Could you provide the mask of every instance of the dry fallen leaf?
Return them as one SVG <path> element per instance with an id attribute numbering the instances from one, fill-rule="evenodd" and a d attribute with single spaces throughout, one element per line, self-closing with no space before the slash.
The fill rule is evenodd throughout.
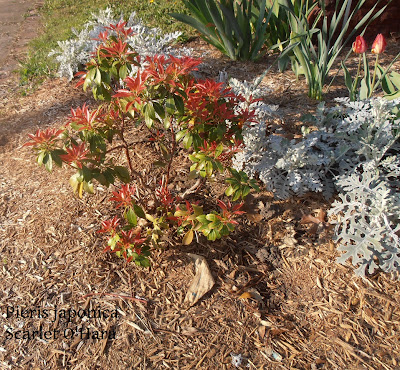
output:
<path id="1" fill-rule="evenodd" d="M 245 292 L 238 298 L 243 299 L 248 299 L 252 298 L 252 296 L 251 292 Z"/>
<path id="2" fill-rule="evenodd" d="M 189 256 L 195 260 L 195 264 L 196 274 L 189 288 L 185 298 L 184 303 L 189 303 L 190 306 L 194 305 L 199 299 L 213 287 L 215 283 L 214 279 L 211 274 L 209 267 L 204 257 L 194 254 L 189 254 Z"/>
<path id="3" fill-rule="evenodd" d="M 263 297 L 260 295 L 258 291 L 254 290 L 250 290 L 241 294 L 239 298 L 242 299 L 251 299 L 255 300 L 259 302 L 263 305 L 264 305 Z"/>
<path id="4" fill-rule="evenodd" d="M 190 336 L 197 333 L 198 331 L 199 330 L 194 327 L 184 327 L 186 328 L 182 328 L 181 334 L 183 335 Z"/>
<path id="5" fill-rule="evenodd" d="M 258 330 L 259 338 L 262 339 L 265 337 L 266 329 L 266 327 L 262 325 L 261 324 L 258 328 Z"/>
<path id="6" fill-rule="evenodd" d="M 319 231 L 321 231 L 325 229 L 328 229 L 332 226 L 327 222 L 325 222 L 326 215 L 326 211 L 320 209 L 317 217 L 310 215 L 312 214 L 303 215 L 301 219 L 300 224 L 312 224 L 312 225 L 308 231 L 311 234 L 315 234 Z"/>

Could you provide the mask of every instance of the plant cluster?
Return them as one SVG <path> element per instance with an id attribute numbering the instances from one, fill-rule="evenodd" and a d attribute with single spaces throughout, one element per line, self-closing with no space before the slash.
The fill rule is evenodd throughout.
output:
<path id="1" fill-rule="evenodd" d="M 77 35 L 86 27 L 86 23 L 92 19 L 96 22 L 96 15 L 100 9 L 111 8 L 115 15 L 124 14 L 124 18 L 134 11 L 136 12 L 135 23 L 145 25 L 151 39 L 157 33 L 157 37 L 162 37 L 162 34 L 182 32 L 178 40 L 184 40 L 194 35 L 193 31 L 181 23 L 176 22 L 167 14 L 171 12 L 185 12 L 185 7 L 180 1 L 158 0 L 150 4 L 146 1 L 136 0 L 45 0 L 40 7 L 40 16 L 42 25 L 40 34 L 31 41 L 27 57 L 20 61 L 19 73 L 21 78 L 20 84 L 34 86 L 45 78 L 56 74 L 58 66 L 49 54 L 53 49 L 57 49 L 57 42 L 66 40 Z M 113 22 L 110 18 L 110 22 L 102 23 L 103 27 Z M 91 40 L 89 36 L 86 40 L 89 44 Z M 115 24 L 120 18 L 115 18 Z M 92 33 L 95 37 L 98 32 Z M 157 27 L 157 32 L 152 28 Z"/>
<path id="2" fill-rule="evenodd" d="M 256 1 L 250 0 L 237 1 L 233 0 L 223 0 L 219 1 L 211 0 L 183 0 L 183 2 L 192 15 L 177 13 L 170 14 L 178 20 L 185 23 L 199 31 L 202 38 L 222 52 L 234 60 L 256 60 L 261 56 L 260 52 L 267 40 L 269 34 L 267 30 L 269 22 L 274 10 L 279 12 L 279 7 L 273 10 L 271 6 L 267 6 L 267 0 Z"/>
<path id="3" fill-rule="evenodd" d="M 395 57 L 386 69 L 379 65 L 379 57 L 385 50 L 387 44 L 383 34 L 378 34 L 372 45 L 371 52 L 376 55 L 376 57 L 373 74 L 371 79 L 371 75 L 368 61 L 366 56 L 367 46 L 366 42 L 362 36 L 357 36 L 356 40 L 353 44 L 353 51 L 359 55 L 359 62 L 356 77 L 353 81 L 350 73 L 342 61 L 342 67 L 344 71 L 345 81 L 346 86 L 349 91 L 351 101 L 368 99 L 380 85 L 385 93 L 384 97 L 389 100 L 392 100 L 400 97 L 400 74 L 394 71 L 389 74 L 389 70 L 400 55 L 400 53 Z M 364 73 L 364 77 L 360 80 L 361 62 L 363 58 Z"/>
<path id="4" fill-rule="evenodd" d="M 340 1 L 336 0 L 335 10 L 332 16 L 328 17 L 325 6 L 325 0 L 314 1 L 314 5 L 319 5 L 319 10 L 312 25 L 309 22 L 310 18 L 307 12 L 296 12 L 292 2 L 288 1 L 284 8 L 288 13 L 289 22 L 291 33 L 289 44 L 280 57 L 280 65 L 283 69 L 290 59 L 292 68 L 298 78 L 299 75 L 304 75 L 308 86 L 308 96 L 314 99 L 321 100 L 324 86 L 330 70 L 336 59 L 346 45 L 356 32 L 368 21 L 370 22 L 378 17 L 384 11 L 385 7 L 376 12 L 375 10 L 380 1 L 378 0 L 375 4 L 361 20 L 349 31 L 350 22 L 366 0 L 358 0 L 353 10 L 350 13 L 351 0 Z"/>
<path id="5" fill-rule="evenodd" d="M 93 14 L 93 20 L 84 24 L 83 29 L 79 32 L 73 30 L 75 37 L 65 41 L 58 41 L 58 48 L 53 50 L 50 55 L 54 56 L 59 66 L 58 73 L 60 77 L 67 77 L 70 81 L 77 71 L 88 63 L 92 56 L 92 54 L 102 42 L 97 36 L 105 31 L 110 24 L 116 24 L 123 17 L 115 17 L 110 7 L 104 10 L 100 10 L 97 14 Z M 159 29 L 146 27 L 137 17 L 135 11 L 129 15 L 126 26 L 134 31 L 125 39 L 131 48 L 132 48 L 142 56 L 151 56 L 163 54 L 171 54 L 172 52 L 170 45 L 177 40 L 182 33 L 178 32 L 163 34 Z M 188 53 L 188 49 L 182 48 L 181 53 Z"/>
<path id="6" fill-rule="evenodd" d="M 178 234 L 183 235 L 183 244 L 189 244 L 200 232 L 209 240 L 216 240 L 231 233 L 237 224 L 236 218 L 242 214 L 241 203 L 232 204 L 229 200 L 216 199 L 204 204 L 184 198 L 190 191 L 180 195 L 174 189 L 172 169 L 178 155 L 184 153 L 193 164 L 190 168 L 190 177 L 199 179 L 199 184 L 228 170 L 231 158 L 242 146 L 242 130 L 250 122 L 254 121 L 256 113 L 251 107 L 255 102 L 253 98 L 237 95 L 223 83 L 210 80 L 196 80 L 192 74 L 200 63 L 197 59 L 162 55 L 142 56 L 130 44 L 134 30 L 125 22 L 121 21 L 116 24 L 111 24 L 97 36 L 99 44 L 86 65 L 86 69 L 78 73 L 80 79 L 78 83 L 84 90 L 91 89 L 95 98 L 104 102 L 96 108 L 90 108 L 86 105 L 71 110 L 68 122 L 62 129 L 38 130 L 26 145 L 32 146 L 37 155 L 37 162 L 52 172 L 53 164 L 61 166 L 65 164 L 76 171 L 69 180 L 73 189 L 81 198 L 84 191 L 93 194 L 95 181 L 105 186 L 109 186 L 118 180 L 125 184 L 113 193 L 112 201 L 117 203 L 116 208 L 122 210 L 122 215 L 102 222 L 101 232 L 108 234 L 108 245 L 105 249 L 143 266 L 148 266 L 150 250 L 159 246 L 168 230 L 176 230 Z M 131 156 L 137 149 L 131 133 L 134 128 L 147 135 L 147 140 L 159 154 L 159 159 L 153 164 L 158 174 L 157 181 L 152 181 L 136 170 Z M 244 199 L 252 189 L 258 190 L 257 183 L 241 171 L 230 169 L 226 194 L 235 201 Z M 116 151 L 124 154 L 126 165 L 122 166 L 114 161 Z"/>
<path id="7" fill-rule="evenodd" d="M 371 99 L 358 102 L 351 102 L 347 99 L 337 99 L 339 106 L 327 110 L 322 102 L 315 117 L 310 115 L 304 118 L 316 129 L 303 128 L 301 139 L 291 138 L 279 129 L 267 136 L 265 129 L 257 125 L 247 125 L 243 131 L 244 150 L 236 154 L 233 160 L 234 166 L 237 170 L 243 170 L 251 177 L 257 176 L 278 198 L 287 198 L 292 195 L 302 195 L 310 191 L 323 192 L 328 199 L 334 194 L 335 190 L 339 192 L 339 200 L 335 201 L 329 214 L 337 217 L 336 230 L 336 239 L 340 242 L 339 250 L 346 253 L 337 260 L 343 263 L 352 256 L 352 263 L 358 267 L 357 274 L 365 277 L 366 267 L 371 274 L 378 266 L 384 271 L 396 274 L 400 273 L 400 246 L 398 237 L 400 213 L 400 189 L 398 183 L 398 177 L 400 173 L 400 100 Z"/>
<path id="8" fill-rule="evenodd" d="M 335 9 L 332 16 L 328 16 L 325 5 L 325 0 L 246 0 L 242 1 L 226 0 L 215 1 L 195 0 L 185 0 L 184 2 L 191 15 L 171 13 L 172 16 L 199 31 L 202 37 L 232 59 L 255 60 L 261 56 L 264 47 L 279 48 L 282 52 L 278 62 L 281 70 L 285 69 L 289 63 L 297 77 L 304 74 L 308 88 L 308 94 L 311 98 L 322 100 L 322 93 L 330 70 L 337 57 L 356 32 L 362 27 L 375 19 L 385 10 L 386 6 L 375 12 L 379 0 L 355 26 L 350 32 L 349 28 L 350 22 L 366 0 L 358 0 L 351 11 L 352 0 L 336 0 Z"/>

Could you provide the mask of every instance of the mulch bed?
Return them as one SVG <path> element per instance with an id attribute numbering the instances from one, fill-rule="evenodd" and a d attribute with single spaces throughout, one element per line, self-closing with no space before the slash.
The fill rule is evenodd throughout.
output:
<path id="1" fill-rule="evenodd" d="M 112 210 L 106 201 L 113 189 L 100 188 L 95 195 L 76 199 L 68 185 L 69 171 L 56 170 L 51 175 L 37 166 L 29 149 L 20 147 L 27 141 L 27 133 L 50 126 L 60 126 L 65 122 L 71 106 L 76 107 L 91 99 L 64 80 L 48 80 L 33 94 L 23 97 L 16 92 L 17 81 L 9 79 L 3 87 L 0 126 L 0 249 L 1 253 L 0 292 L 1 327 L 0 332 L 0 368 L 121 369 L 195 368 L 232 369 L 234 355 L 243 355 L 240 368 L 273 369 L 394 369 L 400 366 L 399 326 L 400 284 L 381 272 L 364 281 L 355 276 L 352 267 L 336 264 L 337 254 L 330 229 L 315 233 L 299 222 L 304 214 L 317 214 L 330 206 L 318 193 L 279 202 L 266 192 L 255 195 L 248 215 L 241 220 L 241 227 L 226 239 L 212 243 L 202 238 L 184 247 L 171 238 L 166 248 L 154 253 L 151 269 L 143 269 L 102 251 L 106 242 L 97 231 L 100 223 Z M 300 114 L 314 110 L 317 104 L 306 97 L 304 81 L 296 81 L 291 72 L 280 74 L 274 70 L 262 83 L 272 91 L 265 101 L 280 105 L 281 123 L 295 131 L 300 126 Z M 224 68 L 230 76 L 249 80 L 262 72 L 273 60 L 274 56 L 267 56 L 257 64 L 233 62 L 215 52 L 202 42 L 196 41 L 193 45 L 199 54 L 206 52 L 202 69 L 204 77 L 214 77 Z M 194 276 L 194 266 L 189 253 L 205 256 L 216 282 L 215 287 L 192 308 L 184 304 L 186 292 Z M 138 169 L 144 168 L 152 159 L 143 155 L 134 159 Z M 338 82 L 326 99 L 343 95 L 342 85 Z M 396 44 L 389 44 L 387 59 L 399 48 Z"/>

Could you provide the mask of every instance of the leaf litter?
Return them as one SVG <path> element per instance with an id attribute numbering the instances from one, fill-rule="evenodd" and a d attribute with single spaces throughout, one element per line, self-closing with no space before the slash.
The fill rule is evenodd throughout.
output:
<path id="1" fill-rule="evenodd" d="M 100 368 L 180 368 L 232 368 L 232 354 L 241 354 L 250 368 L 293 368 L 316 369 L 345 368 L 392 369 L 399 366 L 400 284 L 379 273 L 365 281 L 355 276 L 351 267 L 335 263 L 337 252 L 329 238 L 322 238 L 308 228 L 326 223 L 312 212 L 329 206 L 320 196 L 313 194 L 286 201 L 275 201 L 268 192 L 257 196 L 256 207 L 265 208 L 265 217 L 244 219 L 243 226 L 229 238 L 204 246 L 201 239 L 186 246 L 178 246 L 170 240 L 170 247 L 155 253 L 150 270 L 138 268 L 101 252 L 105 243 L 96 233 L 96 227 L 106 213 L 112 213 L 103 200 L 113 189 L 104 189 L 93 196 L 85 196 L 80 200 L 73 197 L 68 186 L 68 174 L 62 170 L 50 175 L 36 166 L 30 152 L 21 148 L 27 134 L 39 127 L 62 126 L 71 106 L 75 107 L 90 99 L 79 91 L 72 92 L 66 80 L 49 80 L 33 96 L 21 97 L 8 92 L 6 108 L 2 110 L 0 158 L 0 248 L 1 252 L 0 291 L 1 324 L 0 367 L 80 369 Z M 290 73 L 281 75 L 274 73 L 264 81 L 274 92 L 267 98 L 282 106 L 295 130 L 298 105 L 312 110 L 312 103 L 304 95 L 301 84 L 293 80 Z M 203 256 L 215 281 L 213 289 L 195 304 L 185 307 L 185 296 L 195 276 L 192 263 L 185 257 L 187 253 Z M 92 336 L 67 338 L 6 339 L 6 328 L 30 331 L 41 328 L 64 331 L 82 327 L 92 332 L 116 332 L 115 336 L 97 339 Z M 64 317 L 53 321 L 37 315 L 25 318 L 6 315 L 9 307 L 24 309 L 90 310 L 117 311 L 117 317 L 73 317 L 69 323 Z M 214 52 L 203 43 L 197 41 L 197 49 L 209 51 L 204 73 L 225 69 L 230 75 L 247 77 L 264 69 L 264 64 L 234 63 Z M 137 168 L 149 168 L 152 158 L 137 158 Z M 302 225 L 302 215 L 311 215 L 319 221 Z M 211 184 L 211 191 L 218 195 L 220 184 Z"/>

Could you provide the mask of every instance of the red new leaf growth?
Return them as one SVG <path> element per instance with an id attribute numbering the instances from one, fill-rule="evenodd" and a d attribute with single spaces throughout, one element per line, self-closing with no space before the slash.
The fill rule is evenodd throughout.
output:
<path id="1" fill-rule="evenodd" d="M 235 96 L 230 89 L 223 88 L 223 83 L 218 83 L 214 81 L 202 81 L 187 89 L 186 93 L 188 96 L 186 103 L 189 113 L 192 119 L 191 124 L 192 128 L 196 124 L 200 124 L 217 125 L 231 119 L 235 118 L 234 109 L 234 104 Z"/>
<path id="2" fill-rule="evenodd" d="M 91 112 L 88 108 L 85 103 L 81 108 L 79 107 L 75 110 L 71 108 L 71 114 L 68 119 L 67 125 L 74 123 L 77 127 L 77 131 L 88 130 L 93 130 L 95 126 L 95 123 L 101 120 L 101 113 L 102 115 L 101 107 Z"/>
<path id="3" fill-rule="evenodd" d="M 142 71 L 138 70 L 135 77 L 127 77 L 124 81 L 126 85 L 127 89 L 122 89 L 118 90 L 116 94 L 112 97 L 117 98 L 134 98 L 126 105 L 126 111 L 132 108 L 132 106 L 135 102 L 139 104 L 142 102 L 141 95 L 142 91 L 147 90 L 146 82 L 150 74 L 146 71 Z"/>
<path id="4" fill-rule="evenodd" d="M 60 155 L 61 160 L 69 164 L 75 164 L 78 168 L 82 169 L 82 161 L 89 158 L 85 155 L 90 151 L 85 147 L 85 143 L 82 143 L 78 145 L 72 145 L 72 147 L 70 148 L 66 148 L 66 150 L 68 154 Z"/>
<path id="5" fill-rule="evenodd" d="M 128 257 L 128 251 L 130 250 L 140 255 L 142 251 L 141 245 L 148 239 L 145 237 L 141 237 L 141 231 L 140 229 L 137 231 L 133 229 L 126 231 L 121 231 L 120 238 L 116 244 L 112 252 L 120 252 L 123 257 L 129 262 L 134 258 L 131 256 Z M 104 250 L 104 252 L 111 251 L 111 246 L 109 244 Z"/>
<path id="6" fill-rule="evenodd" d="M 165 133 L 160 131 L 160 130 L 157 129 L 156 133 L 154 134 L 153 135 L 153 136 L 149 138 L 149 141 L 157 142 L 161 140 L 161 139 L 165 137 Z"/>
<path id="7" fill-rule="evenodd" d="M 153 86 L 161 84 L 168 86 L 170 91 L 177 87 L 181 87 L 181 81 L 182 77 L 188 75 L 192 71 L 198 69 L 196 68 L 201 62 L 201 60 L 188 57 L 177 58 L 170 55 L 167 59 L 164 55 L 157 55 L 153 57 L 147 57 L 145 61 L 148 64 L 145 70 L 152 76 L 150 83 Z"/>
<path id="8" fill-rule="evenodd" d="M 246 109 L 242 109 L 237 116 L 237 122 L 240 128 L 242 128 L 244 124 L 252 122 L 257 122 L 257 116 L 255 111 L 247 108 Z"/>
<path id="9" fill-rule="evenodd" d="M 221 222 L 225 223 L 238 224 L 238 222 L 234 220 L 235 216 L 240 215 L 246 213 L 245 211 L 240 211 L 240 209 L 243 205 L 243 203 L 238 204 L 232 207 L 232 206 L 229 200 L 227 204 L 220 200 L 216 200 L 223 213 L 222 216 L 217 216 L 221 221 Z"/>
<path id="10" fill-rule="evenodd" d="M 129 51 L 129 47 L 127 43 L 122 41 L 121 39 L 120 39 L 116 41 L 112 41 L 109 46 L 103 46 L 105 45 L 100 46 L 100 57 L 107 58 L 124 59 L 122 58 L 126 57 L 133 55 L 136 55 L 136 53 L 132 51 Z"/>
<path id="11" fill-rule="evenodd" d="M 101 233 L 111 233 L 111 235 L 114 235 L 116 233 L 116 229 L 118 226 L 120 222 L 120 220 L 119 218 L 115 216 L 113 219 L 104 221 L 101 223 L 102 229 L 101 229 L 96 232 Z"/>
<path id="12" fill-rule="evenodd" d="M 209 143 L 205 140 L 204 139 L 203 146 L 199 147 L 199 151 L 200 151 L 209 156 L 211 156 L 216 159 L 217 159 L 222 155 L 221 151 L 220 153 L 217 154 L 217 152 L 219 152 L 219 144 L 215 141 Z"/>
<path id="13" fill-rule="evenodd" d="M 186 199 L 185 201 L 185 205 L 179 205 L 176 207 L 176 211 L 175 216 L 177 212 L 181 214 L 174 219 L 178 221 L 178 226 L 180 226 L 186 222 L 190 224 L 194 225 L 195 221 L 192 216 L 194 214 L 194 210 L 192 204 L 191 205 Z M 198 202 L 195 202 L 193 204 L 197 206 Z"/>
<path id="14" fill-rule="evenodd" d="M 76 88 L 81 86 L 84 85 L 88 72 L 88 70 L 92 67 L 97 67 L 97 64 L 93 58 L 91 61 L 86 64 L 86 70 L 84 71 L 80 71 L 76 73 L 75 73 L 74 77 L 79 77 L 79 79 L 75 86 Z"/>
<path id="15" fill-rule="evenodd" d="M 120 20 L 116 25 L 110 24 L 111 25 L 105 28 L 108 29 L 117 33 L 118 36 L 124 36 L 125 38 L 129 36 L 134 34 L 132 28 L 127 28 L 125 27 L 127 23 L 126 21 Z"/>
<path id="16" fill-rule="evenodd" d="M 132 203 L 133 197 L 136 191 L 136 187 L 133 185 L 125 184 L 127 185 L 122 185 L 120 190 L 118 191 L 113 191 L 113 195 L 115 195 L 109 200 L 115 201 L 119 203 L 116 208 L 123 207 L 121 206 L 128 207 L 132 206 Z"/>
<path id="17" fill-rule="evenodd" d="M 195 85 L 200 95 L 207 99 L 208 101 L 215 102 L 222 98 L 226 99 L 229 98 L 234 98 L 236 97 L 230 88 L 225 88 L 223 82 L 217 82 L 213 80 L 205 80 L 200 82 Z"/>
<path id="18" fill-rule="evenodd" d="M 178 198 L 173 196 L 170 192 L 168 188 L 165 184 L 161 184 L 161 186 L 157 189 L 156 189 L 155 193 L 157 197 L 160 201 L 163 207 L 166 211 L 171 211 L 175 208 L 175 204 L 178 200 Z"/>
<path id="19" fill-rule="evenodd" d="M 234 138 L 233 142 L 226 151 L 225 151 L 220 155 L 219 160 L 222 162 L 226 162 L 232 159 L 233 156 L 237 153 L 242 151 L 244 146 L 243 140 L 235 139 Z"/>
<path id="20" fill-rule="evenodd" d="M 54 128 L 51 129 L 49 128 L 43 131 L 42 132 L 39 128 L 34 135 L 32 134 L 28 134 L 28 136 L 33 140 L 31 141 L 26 143 L 22 146 L 44 146 L 48 147 L 52 145 L 58 137 L 60 135 L 65 131 L 61 129 L 58 130 Z"/>
<path id="21" fill-rule="evenodd" d="M 98 36 L 99 37 L 94 39 L 95 41 L 99 41 L 106 42 L 108 38 L 108 36 L 109 36 L 107 31 L 103 31 L 105 32 L 100 32 Z"/>

